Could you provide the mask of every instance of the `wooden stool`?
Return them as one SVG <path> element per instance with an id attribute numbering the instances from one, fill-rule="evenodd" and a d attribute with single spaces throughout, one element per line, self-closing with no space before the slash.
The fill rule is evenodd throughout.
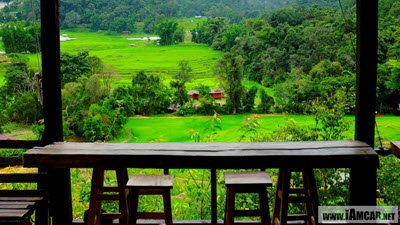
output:
<path id="1" fill-rule="evenodd" d="M 127 201 L 125 185 L 128 179 L 128 174 L 126 168 L 111 168 L 97 167 L 93 169 L 90 203 L 88 217 L 88 225 L 99 225 L 105 221 L 110 221 L 110 222 L 114 219 L 119 219 L 120 224 L 127 224 L 127 218 L 128 220 L 127 211 Z M 107 213 L 102 210 L 102 201 L 119 201 L 119 213 Z M 115 171 L 116 175 L 117 182 L 117 186 L 104 186 L 104 173 L 109 170 Z"/>
<path id="2" fill-rule="evenodd" d="M 268 173 L 264 171 L 258 172 L 225 172 L 224 174 L 225 184 L 227 189 L 225 211 L 225 225 L 234 225 L 234 217 L 254 217 L 256 216 L 261 217 L 261 224 L 265 225 L 270 223 L 270 215 L 268 203 L 268 199 L 267 186 L 272 186 L 271 178 Z M 235 193 L 258 193 L 259 197 L 259 203 L 260 205 L 258 210 L 235 210 Z"/>
<path id="3" fill-rule="evenodd" d="M 137 219 L 164 219 L 166 225 L 172 225 L 172 219 L 171 200 L 170 191 L 173 187 L 173 175 L 137 175 L 129 178 L 129 180 L 126 187 L 129 191 L 128 195 L 129 209 L 129 225 L 136 225 Z M 139 195 L 162 195 L 163 197 L 164 212 L 138 212 L 138 205 Z"/>
<path id="4" fill-rule="evenodd" d="M 301 220 L 309 225 L 318 223 L 317 215 L 318 211 L 318 197 L 314 175 L 313 169 L 311 168 L 296 170 L 288 168 L 280 168 L 276 194 L 273 217 L 273 224 L 287 224 L 288 221 L 296 221 Z M 303 181 L 303 187 L 291 187 L 290 181 L 292 172 L 301 172 Z M 288 209 L 289 203 L 300 203 L 304 204 L 304 214 L 288 214 Z"/>

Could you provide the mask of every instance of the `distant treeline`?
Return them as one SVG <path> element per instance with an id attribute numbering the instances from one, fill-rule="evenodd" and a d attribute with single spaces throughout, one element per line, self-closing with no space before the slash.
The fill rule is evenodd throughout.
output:
<path id="1" fill-rule="evenodd" d="M 273 88 L 275 92 L 275 111 L 300 113 L 309 112 L 312 101 L 319 101 L 332 106 L 343 103 L 347 113 L 354 112 L 355 106 L 356 70 L 357 66 L 356 55 L 356 5 L 354 1 L 341 1 L 342 9 L 327 8 L 316 5 L 307 6 L 295 4 L 286 6 L 278 10 L 264 14 L 259 17 L 244 20 L 240 23 L 231 24 L 224 18 L 210 18 L 197 26 L 192 32 L 192 41 L 207 44 L 218 50 L 225 51 L 227 56 L 232 53 L 244 62 L 236 63 L 234 67 L 242 69 L 244 78 L 258 82 L 267 87 Z M 400 2 L 396 0 L 379 1 L 378 79 L 377 94 L 377 111 L 381 113 L 398 113 L 400 100 Z"/>
<path id="2" fill-rule="evenodd" d="M 212 17 L 223 17 L 232 22 L 238 22 L 245 18 L 254 18 L 265 12 L 279 8 L 291 3 L 305 4 L 310 5 L 316 3 L 321 6 L 325 6 L 338 7 L 337 0 L 289 0 L 285 1 L 277 0 L 211 0 L 207 1 L 201 0 L 98 0 L 94 1 L 82 0 L 64 0 L 60 2 L 60 20 L 62 29 L 75 28 L 87 28 L 94 31 L 103 30 L 107 30 L 119 32 L 124 31 L 134 32 L 138 30 L 137 22 L 144 22 L 143 31 L 149 33 L 153 33 L 156 24 L 165 18 L 179 18 L 184 17 L 188 18 L 197 16 Z M 27 21 L 40 20 L 39 0 L 5 0 L 8 4 L 0 11 L 0 23 L 21 20 Z"/>

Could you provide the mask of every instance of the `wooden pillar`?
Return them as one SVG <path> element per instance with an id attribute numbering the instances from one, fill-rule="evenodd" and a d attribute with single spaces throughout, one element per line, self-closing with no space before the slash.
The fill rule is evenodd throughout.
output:
<path id="1" fill-rule="evenodd" d="M 374 147 L 374 133 L 376 102 L 377 65 L 378 20 L 378 0 L 357 0 L 357 88 L 356 97 L 355 140 L 364 141 L 372 147 Z M 377 169 L 375 166 L 369 165 L 364 168 L 352 168 L 350 172 L 350 205 L 376 205 Z"/>
<path id="2" fill-rule="evenodd" d="M 214 168 L 212 169 L 211 170 L 211 208 L 211 223 L 212 225 L 216 225 L 217 223 L 217 178 L 216 169 Z"/>
<path id="3" fill-rule="evenodd" d="M 61 86 L 60 57 L 59 12 L 59 4 L 58 0 L 41 0 L 41 39 L 42 63 L 43 106 L 45 131 L 42 140 L 44 144 L 49 144 L 53 142 L 63 141 L 62 117 Z M 50 216 L 52 217 L 53 225 L 71 224 L 72 220 L 71 185 L 69 169 L 47 169 L 49 176 L 48 188 L 50 193 Z"/>
<path id="4" fill-rule="evenodd" d="M 355 134 L 355 139 L 366 142 L 372 147 L 374 146 L 374 133 L 376 102 L 377 70 L 377 55 L 378 33 L 378 0 L 357 0 L 357 84 L 356 101 Z"/>

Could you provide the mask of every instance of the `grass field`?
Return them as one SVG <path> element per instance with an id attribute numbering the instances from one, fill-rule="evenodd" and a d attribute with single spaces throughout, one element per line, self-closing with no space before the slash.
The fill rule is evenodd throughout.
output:
<path id="1" fill-rule="evenodd" d="M 211 117 L 176 117 L 167 116 L 163 117 L 134 117 L 130 118 L 115 142 L 192 142 L 190 130 L 194 130 L 198 132 L 202 141 L 210 134 L 209 129 L 212 124 Z M 241 135 L 245 134 L 245 130 L 241 128 L 244 121 L 249 115 L 227 115 L 221 117 L 222 122 L 218 125 L 222 128 L 215 133 L 212 137 L 213 141 L 220 142 L 232 142 L 239 141 Z M 287 120 L 294 120 L 300 126 L 310 127 L 316 125 L 313 116 L 303 115 L 260 115 L 261 119 L 261 127 L 267 131 L 273 131 L 281 126 L 286 124 Z M 400 117 L 396 116 L 383 116 L 376 118 L 379 133 L 385 144 L 389 144 L 389 141 L 400 139 Z M 347 116 L 344 118 L 350 122 L 350 130 L 344 134 L 348 140 L 354 139 L 354 116 Z"/>

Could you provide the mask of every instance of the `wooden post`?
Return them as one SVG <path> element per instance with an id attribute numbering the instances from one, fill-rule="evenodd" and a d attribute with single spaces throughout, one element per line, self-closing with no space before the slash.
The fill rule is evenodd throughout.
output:
<path id="1" fill-rule="evenodd" d="M 42 140 L 44 144 L 49 144 L 58 141 L 63 141 L 62 117 L 61 84 L 60 59 L 59 9 L 59 4 L 58 0 L 41 0 L 41 39 L 42 63 L 43 107 L 45 131 Z M 72 220 L 72 211 L 71 192 L 70 173 L 68 169 L 52 169 L 47 171 L 49 176 L 48 188 L 50 193 L 49 197 L 51 206 L 50 211 L 50 216 L 52 217 L 53 225 L 71 224 Z"/>
<path id="2" fill-rule="evenodd" d="M 211 223 L 212 225 L 216 225 L 217 223 L 217 186 L 216 169 L 211 169 L 211 207 Z"/>
<path id="3" fill-rule="evenodd" d="M 378 33 L 378 0 L 357 0 L 357 80 L 356 102 L 355 133 L 355 139 L 366 142 L 372 147 L 374 147 L 374 133 L 376 102 L 377 70 L 377 55 Z"/>
<path id="4" fill-rule="evenodd" d="M 377 66 L 377 53 L 378 31 L 378 0 L 357 0 L 357 89 L 356 96 L 355 139 L 365 142 L 374 148 L 374 133 L 376 102 Z M 352 168 L 350 172 L 350 205 L 376 205 L 377 169 L 374 167 L 366 168 Z"/>

